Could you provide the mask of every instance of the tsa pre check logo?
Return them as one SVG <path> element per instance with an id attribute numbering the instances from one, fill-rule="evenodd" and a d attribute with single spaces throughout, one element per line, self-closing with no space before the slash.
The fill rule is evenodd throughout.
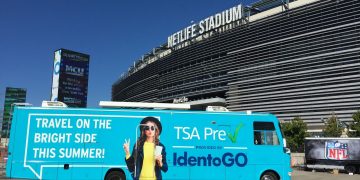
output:
<path id="1" fill-rule="evenodd" d="M 243 125 L 241 122 L 236 128 L 234 133 L 233 134 L 229 132 L 227 132 L 227 135 L 229 139 L 230 139 L 232 143 L 236 143 L 237 137 L 240 130 L 243 126 Z"/>

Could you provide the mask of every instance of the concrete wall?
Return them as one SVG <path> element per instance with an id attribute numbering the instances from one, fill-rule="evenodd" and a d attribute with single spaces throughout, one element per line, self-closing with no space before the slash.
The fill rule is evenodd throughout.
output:
<path id="1" fill-rule="evenodd" d="M 305 159 L 305 154 L 303 153 L 291 153 L 291 166 L 294 167 L 304 165 Z"/>

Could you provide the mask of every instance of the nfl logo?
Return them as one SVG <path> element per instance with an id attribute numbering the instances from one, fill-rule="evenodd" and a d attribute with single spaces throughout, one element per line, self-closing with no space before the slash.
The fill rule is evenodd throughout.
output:
<path id="1" fill-rule="evenodd" d="M 346 143 L 341 143 L 337 141 L 333 142 L 334 141 L 326 141 L 325 144 L 325 157 L 326 159 L 337 160 L 345 160 L 349 158 L 348 153 L 348 144 Z"/>

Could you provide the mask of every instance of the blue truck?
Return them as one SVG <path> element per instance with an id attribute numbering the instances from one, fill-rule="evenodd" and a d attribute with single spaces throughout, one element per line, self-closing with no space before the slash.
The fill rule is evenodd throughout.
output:
<path id="1" fill-rule="evenodd" d="M 13 115 L 6 168 L 6 176 L 10 178 L 51 179 L 133 179 L 125 160 L 124 141 L 129 142 L 132 148 L 139 137 L 140 122 L 147 117 L 152 117 L 157 119 L 161 122 L 162 132 L 159 138 L 166 151 L 166 160 L 169 170 L 161 175 L 163 179 L 263 179 L 281 180 L 291 179 L 290 156 L 286 148 L 286 142 L 283 138 L 278 119 L 271 114 L 246 112 L 216 112 L 180 110 L 145 109 L 123 108 L 76 108 L 54 107 L 15 107 Z"/>

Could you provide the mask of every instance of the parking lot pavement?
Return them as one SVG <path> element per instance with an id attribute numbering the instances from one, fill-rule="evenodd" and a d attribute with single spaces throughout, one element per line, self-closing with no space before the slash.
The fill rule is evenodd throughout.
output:
<path id="1" fill-rule="evenodd" d="M 360 174 L 358 174 L 350 175 L 346 173 L 332 174 L 330 171 L 326 172 L 317 172 L 298 170 L 294 169 L 293 173 L 292 174 L 292 180 L 302 180 L 306 179 L 307 180 L 340 180 L 338 179 L 345 180 L 359 180 L 360 178 Z"/>
<path id="2" fill-rule="evenodd" d="M 332 174 L 329 172 L 318 172 L 306 171 L 295 169 L 294 170 L 292 174 L 292 180 L 334 180 L 359 180 L 360 178 L 360 174 L 349 175 L 345 173 L 340 173 L 336 175 L 337 174 Z M 3 176 L 0 176 L 0 180 L 6 180 L 8 179 Z M 15 180 L 17 179 L 13 179 L 11 180 Z M 25 179 L 20 179 L 23 180 Z"/>

